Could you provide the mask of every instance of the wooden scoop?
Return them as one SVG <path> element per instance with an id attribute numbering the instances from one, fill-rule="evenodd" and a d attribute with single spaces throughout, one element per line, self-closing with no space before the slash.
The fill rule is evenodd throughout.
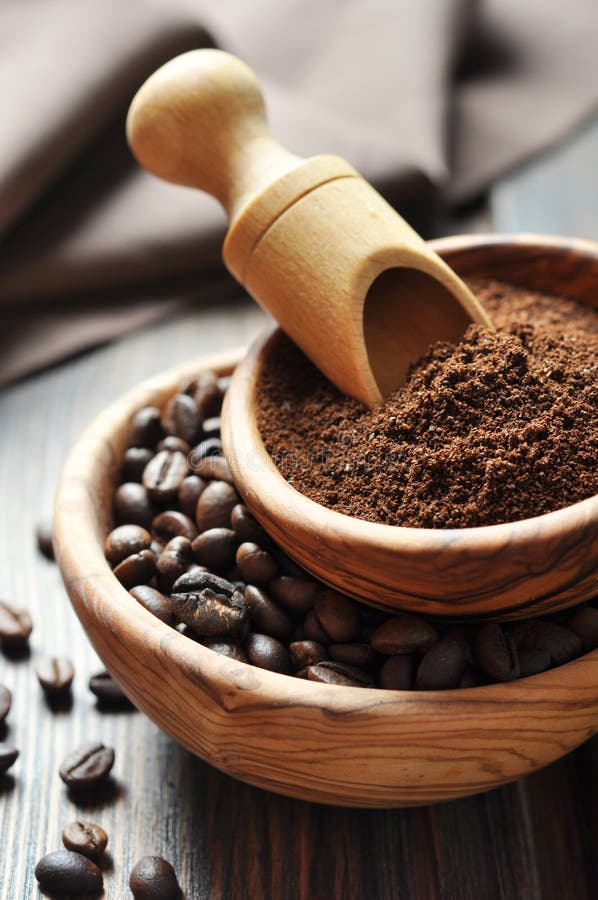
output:
<path id="1" fill-rule="evenodd" d="M 142 86 L 131 105 L 126 126 L 132 152 L 144 167 L 166 180 L 208 191 L 220 201 L 231 220 L 222 255 L 229 270 L 257 301 L 275 317 L 285 331 L 340 390 L 373 407 L 404 381 L 410 363 L 418 359 L 435 340 L 457 340 L 471 321 L 492 327 L 489 319 L 467 287 L 447 265 L 346 161 L 332 154 L 303 159 L 282 148 L 268 133 L 262 94 L 254 73 L 240 60 L 224 52 L 209 49 L 189 52 L 164 65 Z"/>

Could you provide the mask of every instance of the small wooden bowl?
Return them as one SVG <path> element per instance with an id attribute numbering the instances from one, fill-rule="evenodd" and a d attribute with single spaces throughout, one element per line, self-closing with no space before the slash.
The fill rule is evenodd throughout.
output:
<path id="1" fill-rule="evenodd" d="M 289 555 L 313 575 L 345 593 L 391 611 L 397 609 L 452 617 L 510 619 L 535 617 L 578 603 L 598 593 L 598 496 L 548 514 L 513 523 L 474 528 L 437 530 L 387 526 L 356 519 L 327 509 L 296 491 L 275 468 L 258 431 L 254 413 L 256 384 L 279 332 L 276 328 L 258 339 L 238 368 L 227 396 L 222 428 L 225 451 L 239 489 L 251 511 Z M 548 292 L 568 294 L 588 304 L 598 305 L 598 243 L 524 235 L 520 236 L 468 236 L 432 241 L 432 247 L 463 277 L 482 275 Z"/>
<path id="2" fill-rule="evenodd" d="M 598 730 L 598 650 L 542 675 L 506 684 L 443 692 L 400 692 L 329 686 L 271 673 L 222 657 L 187 638 L 152 616 L 116 581 L 103 554 L 104 538 L 112 523 L 112 494 L 134 411 L 145 404 L 162 405 L 184 380 L 209 367 L 227 375 L 238 362 L 242 353 L 232 352 L 182 365 L 131 390 L 96 419 L 70 453 L 58 489 L 54 530 L 58 563 L 77 614 L 100 657 L 134 703 L 178 742 L 222 771 L 260 787 L 306 800 L 354 806 L 390 807 L 426 804 L 484 791 L 530 773 L 564 755 Z"/>

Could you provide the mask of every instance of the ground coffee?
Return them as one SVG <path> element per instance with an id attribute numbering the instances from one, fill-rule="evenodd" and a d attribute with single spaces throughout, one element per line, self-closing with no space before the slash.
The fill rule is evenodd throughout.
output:
<path id="1" fill-rule="evenodd" d="M 413 368 L 407 383 L 373 412 L 338 392 L 288 338 L 280 339 L 258 388 L 258 424 L 267 448 L 284 477 L 305 495 L 330 508 L 363 519 L 395 525 L 437 528 L 478 526 L 523 519 L 564 507 L 598 493 L 598 436 L 598 312 L 574 300 L 478 279 L 471 286 L 500 329 L 495 334 L 472 324 L 459 344 L 437 343 Z"/>

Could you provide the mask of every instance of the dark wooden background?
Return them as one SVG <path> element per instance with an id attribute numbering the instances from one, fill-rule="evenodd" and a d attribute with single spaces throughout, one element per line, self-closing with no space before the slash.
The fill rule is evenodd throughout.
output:
<path id="1" fill-rule="evenodd" d="M 186 753 L 139 712 L 100 712 L 87 688 L 88 676 L 101 668 L 71 609 L 56 568 L 36 553 L 34 525 L 50 511 L 57 474 L 70 446 L 90 419 L 127 387 L 186 358 L 248 342 L 263 323 L 262 313 L 244 298 L 224 305 L 204 305 L 11 387 L 0 394 L 0 594 L 29 607 L 36 621 L 29 656 L 16 661 L 0 655 L 0 681 L 13 691 L 13 706 L 2 737 L 20 747 L 21 754 L 10 775 L 0 780 L 0 897 L 12 900 L 39 896 L 33 872 L 38 857 L 60 846 L 61 827 L 76 817 L 93 818 L 109 831 L 109 854 L 104 896 L 116 900 L 127 896 L 128 872 L 138 857 L 161 853 L 175 865 L 188 900 L 228 898 L 343 898 L 380 900 L 589 900 L 598 896 L 598 739 L 592 740 L 564 760 L 523 781 L 482 796 L 432 807 L 387 811 L 364 811 L 312 805 L 268 794 L 234 781 Z M 524 230 L 598 238 L 598 122 L 556 150 L 497 185 L 485 205 L 437 226 L 438 233 L 478 230 Z M 116 748 L 115 787 L 95 805 L 77 806 L 69 799 L 56 771 L 64 755 L 83 741 L 98 738 Z M 68 654 L 77 665 L 72 710 L 54 713 L 46 705 L 34 674 L 34 658 L 40 653 Z"/>

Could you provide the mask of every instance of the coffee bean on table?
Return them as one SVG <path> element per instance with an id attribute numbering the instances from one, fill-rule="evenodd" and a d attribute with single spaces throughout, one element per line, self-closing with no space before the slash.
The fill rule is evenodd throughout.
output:
<path id="1" fill-rule="evenodd" d="M 439 690 L 457 687 L 465 669 L 467 641 L 460 629 L 449 629 L 424 655 L 418 667 L 416 675 L 416 685 L 419 690 Z"/>
<path id="2" fill-rule="evenodd" d="M 271 540 L 265 531 L 249 511 L 245 505 L 241 503 L 233 508 L 231 512 L 231 525 L 239 542 L 245 542 L 254 543 L 266 550 L 270 545 Z"/>
<path id="3" fill-rule="evenodd" d="M 2 723 L 10 711 L 12 700 L 12 696 L 10 690 L 5 686 L 0 684 L 0 723 Z"/>
<path id="4" fill-rule="evenodd" d="M 223 456 L 209 456 L 196 461 L 193 467 L 194 474 L 202 478 L 202 479 L 223 481 L 234 486 L 234 481 L 230 467 Z"/>
<path id="5" fill-rule="evenodd" d="M 156 557 L 151 551 L 147 549 L 127 557 L 114 568 L 113 573 L 122 585 L 128 589 L 140 583 L 148 582 L 156 572 Z"/>
<path id="6" fill-rule="evenodd" d="M 130 594 L 146 609 L 159 619 L 167 624 L 171 625 L 175 622 L 170 599 L 159 591 L 147 585 L 137 585 L 129 590 Z"/>
<path id="7" fill-rule="evenodd" d="M 249 662 L 257 667 L 283 674 L 291 674 L 291 663 L 288 650 L 282 643 L 272 636 L 258 633 L 251 633 L 246 639 L 244 647 Z"/>
<path id="8" fill-rule="evenodd" d="M 406 613 L 401 613 L 389 619 L 377 628 L 372 635 L 371 640 L 372 648 L 381 653 L 391 655 L 416 652 L 424 652 L 430 648 L 438 638 L 438 634 L 434 626 L 419 616 Z"/>
<path id="9" fill-rule="evenodd" d="M 247 658 L 243 650 L 236 642 L 227 640 L 220 638 L 214 639 L 206 639 L 202 640 L 202 645 L 218 654 L 226 656 L 237 661 L 247 662 Z"/>
<path id="10" fill-rule="evenodd" d="M 95 863 L 80 853 L 65 849 L 52 852 L 40 859 L 35 868 L 35 876 L 42 890 L 52 896 L 69 896 L 73 897 L 96 896 L 103 891 L 103 878 L 100 870 Z"/>
<path id="11" fill-rule="evenodd" d="M 328 654 L 326 648 L 321 644 L 315 641 L 306 640 L 291 642 L 289 649 L 292 663 L 297 670 L 303 669 L 328 659 Z"/>
<path id="12" fill-rule="evenodd" d="M 198 434 L 201 420 L 198 409 L 193 399 L 187 394 L 179 393 L 170 398 L 166 405 L 162 419 L 163 428 L 167 433 L 181 438 L 189 444 L 193 444 Z"/>
<path id="13" fill-rule="evenodd" d="M 230 521 L 231 510 L 239 503 L 239 495 L 233 486 L 224 481 L 211 481 L 200 496 L 197 504 L 196 515 L 196 520 L 199 530 L 203 531 L 213 528 L 228 528 Z"/>
<path id="14" fill-rule="evenodd" d="M 192 546 L 187 537 L 179 536 L 170 540 L 159 557 L 156 565 L 158 586 L 162 592 L 170 593 L 173 585 L 188 569 L 193 562 Z"/>
<path id="15" fill-rule="evenodd" d="M 259 588 L 254 585 L 249 585 L 245 588 L 244 597 L 249 608 L 251 618 L 258 632 L 262 632 L 283 641 L 288 640 L 292 635 L 294 628 L 293 624 L 286 614 Z"/>
<path id="16" fill-rule="evenodd" d="M 174 537 L 183 536 L 192 542 L 197 535 L 197 528 L 194 521 L 182 512 L 175 510 L 167 510 L 157 515 L 152 522 L 152 531 L 155 537 L 160 541 L 165 544 Z"/>
<path id="17" fill-rule="evenodd" d="M 196 475 L 187 475 L 180 484 L 177 494 L 178 502 L 182 512 L 194 520 L 199 497 L 208 483 Z"/>
<path id="18" fill-rule="evenodd" d="M 393 690 L 410 690 L 412 686 L 414 665 L 412 656 L 407 654 L 390 656 L 385 662 L 380 671 L 380 687 L 384 689 Z"/>
<path id="19" fill-rule="evenodd" d="M 68 788 L 74 791 L 79 791 L 96 788 L 106 781 L 114 763 L 114 750 L 97 741 L 83 744 L 65 758 L 59 769 L 59 775 Z"/>
<path id="20" fill-rule="evenodd" d="M 247 542 L 240 545 L 236 553 L 236 561 L 245 580 L 250 583 L 258 585 L 262 585 L 266 583 L 276 576 L 278 569 L 277 564 L 269 553 L 261 549 L 257 544 Z"/>
<path id="21" fill-rule="evenodd" d="M 54 554 L 52 528 L 49 523 L 44 522 L 39 524 L 36 529 L 36 538 L 39 551 L 50 561 L 54 561 L 55 557 Z"/>
<path id="22" fill-rule="evenodd" d="M 249 624 L 249 609 L 243 596 L 233 584 L 224 579 L 210 573 L 201 571 L 193 571 L 185 574 L 175 582 L 171 599 L 174 613 L 178 620 L 188 625 L 194 632 L 203 637 L 213 637 L 224 636 L 241 639 L 245 637 Z"/>
<path id="23" fill-rule="evenodd" d="M 577 634 L 581 641 L 583 651 L 588 652 L 598 648 L 598 609 L 590 606 L 581 606 L 573 612 L 573 614 L 567 623 L 568 627 Z"/>
<path id="24" fill-rule="evenodd" d="M 10 744 L 6 743 L 0 743 L 0 774 L 4 774 L 15 762 L 19 754 L 19 750 Z"/>
<path id="25" fill-rule="evenodd" d="M 36 663 L 36 673 L 39 683 L 46 694 L 50 697 L 66 696 L 70 691 L 74 675 L 74 668 L 70 659 L 66 657 L 41 656 Z"/>
<path id="26" fill-rule="evenodd" d="M 77 820 L 68 824 L 62 831 L 62 840 L 66 849 L 83 855 L 94 860 L 100 857 L 106 848 L 108 841 L 108 837 L 104 829 L 95 823 L 81 820 Z"/>
<path id="27" fill-rule="evenodd" d="M 205 531 L 194 539 L 192 546 L 194 556 L 197 562 L 217 571 L 224 571 L 234 566 L 237 541 L 235 532 L 228 528 L 213 528 Z"/>
<path id="28" fill-rule="evenodd" d="M 359 668 L 342 663 L 333 661 L 323 661 L 309 667 L 307 671 L 308 680 L 334 685 L 358 687 L 374 687 L 374 682 L 370 675 Z"/>
<path id="29" fill-rule="evenodd" d="M 530 628 L 523 637 L 522 648 L 528 650 L 542 649 L 549 653 L 553 663 L 560 665 L 565 663 L 580 655 L 582 651 L 582 643 L 580 637 L 569 628 L 550 622 L 537 620 L 532 623 Z"/>
<path id="30" fill-rule="evenodd" d="M 147 406 L 138 410 L 132 418 L 131 425 L 131 431 L 129 441 L 130 446 L 141 447 L 153 449 L 165 434 L 162 427 L 160 410 L 154 406 Z"/>
<path id="31" fill-rule="evenodd" d="M 165 505 L 175 500 L 180 486 L 183 480 L 189 473 L 186 454 L 178 450 L 160 450 L 146 466 L 141 480 L 151 499 L 160 504 Z"/>
<path id="32" fill-rule="evenodd" d="M 144 527 L 134 524 L 125 524 L 117 527 L 108 534 L 104 547 L 104 552 L 107 559 L 115 565 L 119 563 L 127 557 L 149 548 L 151 543 L 151 535 Z"/>
<path id="33" fill-rule="evenodd" d="M 149 529 L 155 514 L 155 510 L 148 493 L 143 485 L 136 482 L 126 482 L 118 487 L 114 496 L 114 506 L 117 519 L 123 522 L 139 525 Z"/>
<path id="34" fill-rule="evenodd" d="M 181 890 L 174 870 L 171 864 L 159 856 L 146 856 L 139 860 L 130 873 L 129 886 L 135 900 L 178 900 L 181 896 Z"/>
<path id="35" fill-rule="evenodd" d="M 274 577 L 268 584 L 268 594 L 288 612 L 293 618 L 300 618 L 304 616 L 312 609 L 319 592 L 319 587 L 315 582 L 305 578 L 298 578 L 287 575 Z"/>
<path id="36" fill-rule="evenodd" d="M 88 684 L 89 689 L 104 706 L 110 705 L 119 706 L 128 705 L 133 706 L 131 702 L 117 682 L 111 677 L 110 673 L 105 670 L 95 674 L 90 677 Z"/>
<path id="37" fill-rule="evenodd" d="M 0 600 L 0 642 L 6 646 L 15 647 L 19 647 L 27 643 L 28 639 L 33 627 L 33 623 L 29 612 L 4 600 Z"/>
<path id="38" fill-rule="evenodd" d="M 513 639 L 501 626 L 495 623 L 488 623 L 479 629 L 474 639 L 475 656 L 481 669 L 497 681 L 502 682 L 514 680 L 519 677 L 519 664 L 517 652 Z"/>
<path id="39" fill-rule="evenodd" d="M 145 447 L 130 447 L 124 452 L 121 468 L 121 476 L 124 481 L 140 482 L 145 468 L 153 457 L 153 451 Z"/>
<path id="40" fill-rule="evenodd" d="M 336 643 L 352 641 L 359 634 L 360 620 L 358 608 L 351 600 L 331 589 L 323 589 L 318 594 L 315 601 L 315 612 L 321 626 L 332 641 Z"/>

